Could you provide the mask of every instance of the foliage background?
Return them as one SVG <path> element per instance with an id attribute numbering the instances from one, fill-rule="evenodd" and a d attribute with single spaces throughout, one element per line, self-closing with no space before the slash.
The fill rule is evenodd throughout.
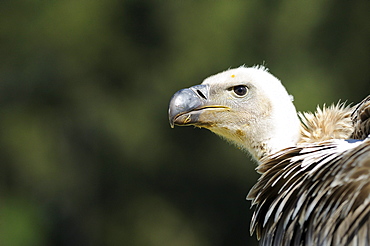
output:
<path id="1" fill-rule="evenodd" d="M 248 156 L 206 130 L 183 128 L 170 129 L 167 118 L 167 105 L 173 93 L 179 89 L 200 83 L 205 77 L 231 67 L 245 65 L 265 64 L 271 72 L 281 79 L 295 99 L 298 110 L 314 110 L 317 104 L 336 102 L 340 99 L 357 102 L 370 93 L 370 1 L 364 0 L 343 1 L 325 0 L 300 1 L 290 0 L 269 1 L 265 0 L 235 1 L 74 0 L 42 1 L 13 0 L 0 3 L 0 244 L 17 246 L 68 245 L 92 245 L 173 246 L 192 245 L 197 246 L 256 245 L 255 236 L 249 236 L 250 202 L 245 200 L 245 196 L 258 177 Z"/>

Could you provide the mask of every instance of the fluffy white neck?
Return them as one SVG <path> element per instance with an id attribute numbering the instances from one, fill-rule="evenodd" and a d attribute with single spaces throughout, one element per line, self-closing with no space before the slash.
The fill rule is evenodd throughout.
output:
<path id="1" fill-rule="evenodd" d="M 271 118 L 272 124 L 271 123 L 272 129 L 266 129 L 267 133 L 265 132 L 266 136 L 269 136 L 269 140 L 268 138 L 266 144 L 269 147 L 265 153 L 258 153 L 263 155 L 270 154 L 282 149 L 296 145 L 300 139 L 300 122 L 295 108 L 292 102 L 280 102 L 281 104 L 274 110 Z"/>
<path id="2" fill-rule="evenodd" d="M 244 121 L 244 123 L 242 118 L 237 124 L 215 127 L 209 129 L 227 140 L 250 153 L 254 159 L 258 161 L 263 157 L 282 149 L 296 145 L 300 139 L 300 122 L 297 115 L 296 110 L 287 93 L 286 94 L 286 100 L 281 100 L 277 102 L 273 102 L 269 103 L 269 109 L 262 110 L 264 114 L 249 118 Z"/>
<path id="3" fill-rule="evenodd" d="M 253 157 L 258 161 L 263 157 L 278 151 L 285 148 L 295 146 L 300 139 L 300 123 L 295 110 L 293 104 L 284 106 L 284 110 L 280 110 L 276 109 L 271 116 L 261 120 L 258 124 L 258 130 L 255 130 L 245 129 L 249 132 L 246 139 L 244 139 L 243 148 L 250 152 Z"/>

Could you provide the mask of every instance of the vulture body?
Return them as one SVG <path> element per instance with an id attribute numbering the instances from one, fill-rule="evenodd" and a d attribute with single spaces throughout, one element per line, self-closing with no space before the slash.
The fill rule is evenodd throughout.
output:
<path id="1" fill-rule="evenodd" d="M 318 110 L 314 113 L 297 113 L 289 95 L 282 84 L 262 66 L 246 68 L 242 67 L 228 70 L 205 79 L 202 84 L 178 91 L 172 97 L 169 107 L 169 118 L 171 126 L 178 125 L 192 125 L 208 129 L 249 152 L 258 163 L 257 171 L 262 175 L 247 196 L 256 208 L 251 223 L 251 233 L 256 233 L 261 245 L 298 245 L 302 246 L 315 245 L 370 245 L 370 95 L 358 104 L 352 107 L 339 104 Z"/>

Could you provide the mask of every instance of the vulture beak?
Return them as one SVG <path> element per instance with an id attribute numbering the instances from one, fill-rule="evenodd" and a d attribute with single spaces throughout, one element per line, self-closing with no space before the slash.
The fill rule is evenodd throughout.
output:
<path id="1" fill-rule="evenodd" d="M 184 126 L 187 125 L 197 125 L 201 127 L 202 123 L 199 117 L 205 109 L 216 108 L 222 108 L 224 109 L 228 107 L 215 105 L 210 105 L 209 98 L 209 85 L 197 85 L 189 88 L 183 89 L 176 92 L 172 97 L 170 101 L 169 108 L 169 120 L 171 128 L 174 128 L 174 125 Z"/>

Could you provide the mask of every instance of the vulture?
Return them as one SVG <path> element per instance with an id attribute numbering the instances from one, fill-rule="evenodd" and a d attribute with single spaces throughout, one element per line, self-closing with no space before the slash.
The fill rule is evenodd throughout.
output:
<path id="1" fill-rule="evenodd" d="M 250 227 L 251 234 L 255 233 L 261 245 L 305 246 L 310 245 L 370 245 L 370 95 L 355 106 L 347 106 L 343 103 L 338 103 L 328 107 L 317 108 L 316 113 L 297 113 L 292 98 L 278 79 L 263 66 L 241 67 L 227 70 L 207 78 L 199 85 L 180 90 L 172 96 L 169 106 L 169 119 L 171 127 L 189 125 L 208 129 L 242 149 L 247 151 L 258 164 L 256 169 L 261 175 L 257 182 L 249 192 L 247 199 L 251 200 L 254 211 Z"/>

